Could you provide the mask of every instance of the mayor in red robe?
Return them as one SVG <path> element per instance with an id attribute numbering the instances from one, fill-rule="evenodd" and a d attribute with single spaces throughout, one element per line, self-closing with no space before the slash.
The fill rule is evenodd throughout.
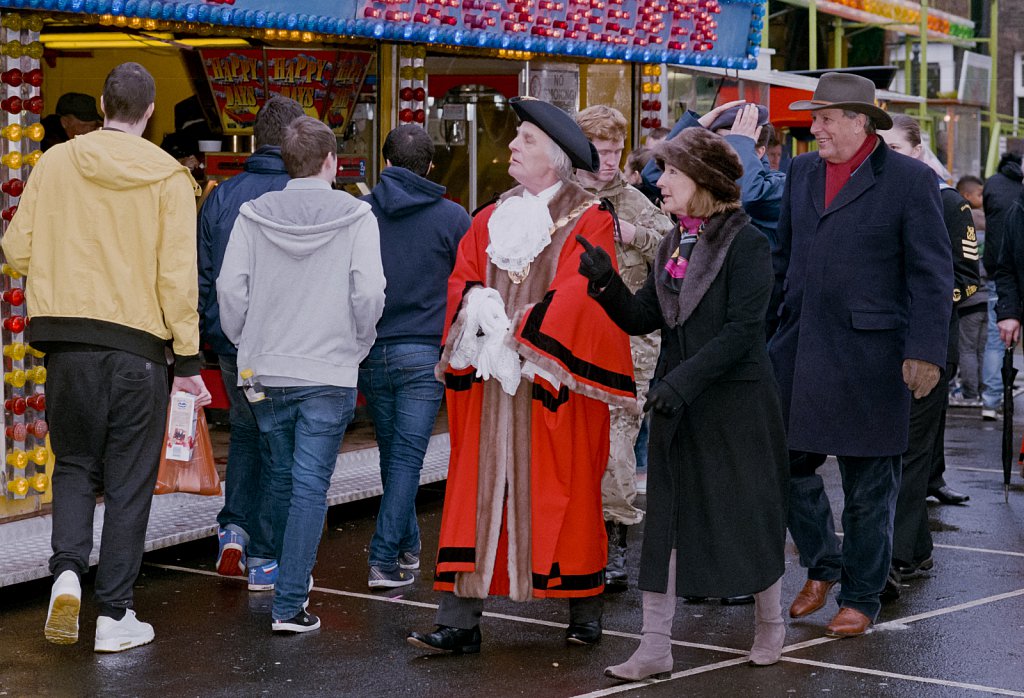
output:
<path id="1" fill-rule="evenodd" d="M 518 98 L 510 101 L 522 122 L 512 143 L 509 172 L 520 184 L 478 213 L 461 243 L 449 285 L 444 350 L 436 373 L 446 386 L 451 453 L 434 584 L 443 593 L 433 633 L 411 632 L 408 642 L 422 648 L 459 653 L 479 652 L 483 598 L 501 594 L 519 602 L 535 598 L 569 598 L 571 619 L 565 637 L 571 644 L 593 644 L 601 638 L 601 602 L 607 553 L 600 487 L 609 451 L 609 405 L 637 409 L 629 341 L 588 294 L 586 280 L 577 273 L 583 248 L 575 239 L 580 234 L 593 244 L 614 245 L 614 217 L 590 194 L 568 179 L 573 166 L 591 171 L 598 166 L 597 153 L 568 114 L 541 100 Z"/>

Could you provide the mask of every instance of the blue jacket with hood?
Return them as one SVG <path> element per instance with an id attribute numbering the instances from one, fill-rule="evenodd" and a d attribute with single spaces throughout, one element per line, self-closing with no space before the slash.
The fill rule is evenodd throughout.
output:
<path id="1" fill-rule="evenodd" d="M 459 243 L 471 224 L 470 216 L 460 205 L 443 198 L 446 188 L 401 167 L 389 166 L 382 171 L 380 181 L 370 194 L 361 198 L 370 204 L 379 226 L 381 255 L 387 286 L 384 312 L 377 326 L 377 344 L 418 343 L 440 345 L 446 312 L 447 282 L 455 263 Z"/>
<path id="2" fill-rule="evenodd" d="M 225 335 L 221 327 L 216 281 L 220 273 L 229 238 L 241 205 L 268 192 L 283 190 L 290 179 L 277 146 L 260 146 L 245 162 L 243 172 L 220 184 L 209 195 L 201 209 L 198 223 L 199 309 L 201 341 L 209 344 L 211 349 L 219 355 L 236 355 L 236 348 Z"/>

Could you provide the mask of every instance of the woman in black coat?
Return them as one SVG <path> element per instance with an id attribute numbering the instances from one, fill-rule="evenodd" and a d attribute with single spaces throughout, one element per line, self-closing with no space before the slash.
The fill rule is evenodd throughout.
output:
<path id="1" fill-rule="evenodd" d="M 639 582 L 643 595 L 644 622 L 641 646 L 626 663 L 607 668 L 605 674 L 628 681 L 667 675 L 672 670 L 671 629 L 677 596 L 734 596 L 755 593 L 755 636 L 750 663 L 765 666 L 778 661 L 786 636 L 780 601 L 784 558 L 788 453 L 777 389 L 764 343 L 764 320 L 773 281 L 768 241 L 740 208 L 741 161 L 724 139 L 704 129 L 688 129 L 673 140 L 655 145 L 655 156 L 664 173 L 658 183 L 665 201 L 663 208 L 677 217 L 681 226 L 663 240 L 647 283 L 634 297 L 614 272 L 607 253 L 586 243 L 579 271 L 590 279 L 590 291 L 614 321 L 632 336 L 662 330 L 662 347 L 655 379 L 644 409 L 651 409 L 647 509 Z"/>

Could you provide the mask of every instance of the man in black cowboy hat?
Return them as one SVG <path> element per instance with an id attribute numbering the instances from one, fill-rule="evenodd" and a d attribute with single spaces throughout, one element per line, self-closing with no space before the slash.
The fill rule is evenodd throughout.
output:
<path id="1" fill-rule="evenodd" d="M 877 616 L 891 558 L 894 511 L 899 487 L 902 454 L 907 448 L 911 397 L 922 397 L 934 389 L 945 362 L 953 280 L 951 253 L 933 173 L 922 162 L 891 152 L 874 132 L 892 127 L 891 117 L 875 105 L 873 82 L 852 74 L 828 73 L 820 78 L 812 99 L 791 104 L 790 109 L 811 111 L 818 151 L 793 159 L 783 200 L 778 230 L 777 283 L 781 285 L 780 325 L 769 346 L 779 384 L 791 452 L 791 486 L 789 527 L 809 579 L 790 608 L 791 617 L 803 617 L 825 606 L 830 588 L 840 581 L 839 611 L 827 628 L 831 637 L 862 635 Z M 829 454 L 838 458 L 845 496 L 842 545 L 835 534 L 831 509 L 820 476 L 815 472 Z"/>
<path id="2" fill-rule="evenodd" d="M 446 386 L 451 456 L 435 575 L 435 589 L 443 592 L 433 632 L 409 634 L 409 643 L 422 648 L 457 653 L 478 653 L 481 642 L 479 622 L 485 597 L 504 594 L 517 601 L 539 598 L 569 598 L 570 623 L 565 636 L 569 644 L 594 645 L 601 637 L 601 598 L 607 554 L 600 485 L 609 455 L 609 405 L 637 409 L 629 341 L 587 293 L 587 280 L 576 272 L 583 249 L 575 239 L 579 235 L 610 250 L 614 246 L 612 218 L 588 192 L 570 180 L 573 166 L 592 172 L 599 168 L 598 152 L 568 114 L 541 100 L 519 98 L 509 101 L 522 122 L 510 147 L 509 174 L 520 184 L 477 214 L 460 244 L 456 264 L 449 280 L 444 348 L 436 373 Z"/>

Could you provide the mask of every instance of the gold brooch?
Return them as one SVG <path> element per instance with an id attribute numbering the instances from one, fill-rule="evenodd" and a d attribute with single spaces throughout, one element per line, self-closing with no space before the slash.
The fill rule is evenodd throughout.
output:
<path id="1" fill-rule="evenodd" d="M 516 271 L 508 270 L 507 273 L 512 283 L 518 285 L 522 283 L 530 273 L 531 265 L 529 262 L 523 269 Z"/>

